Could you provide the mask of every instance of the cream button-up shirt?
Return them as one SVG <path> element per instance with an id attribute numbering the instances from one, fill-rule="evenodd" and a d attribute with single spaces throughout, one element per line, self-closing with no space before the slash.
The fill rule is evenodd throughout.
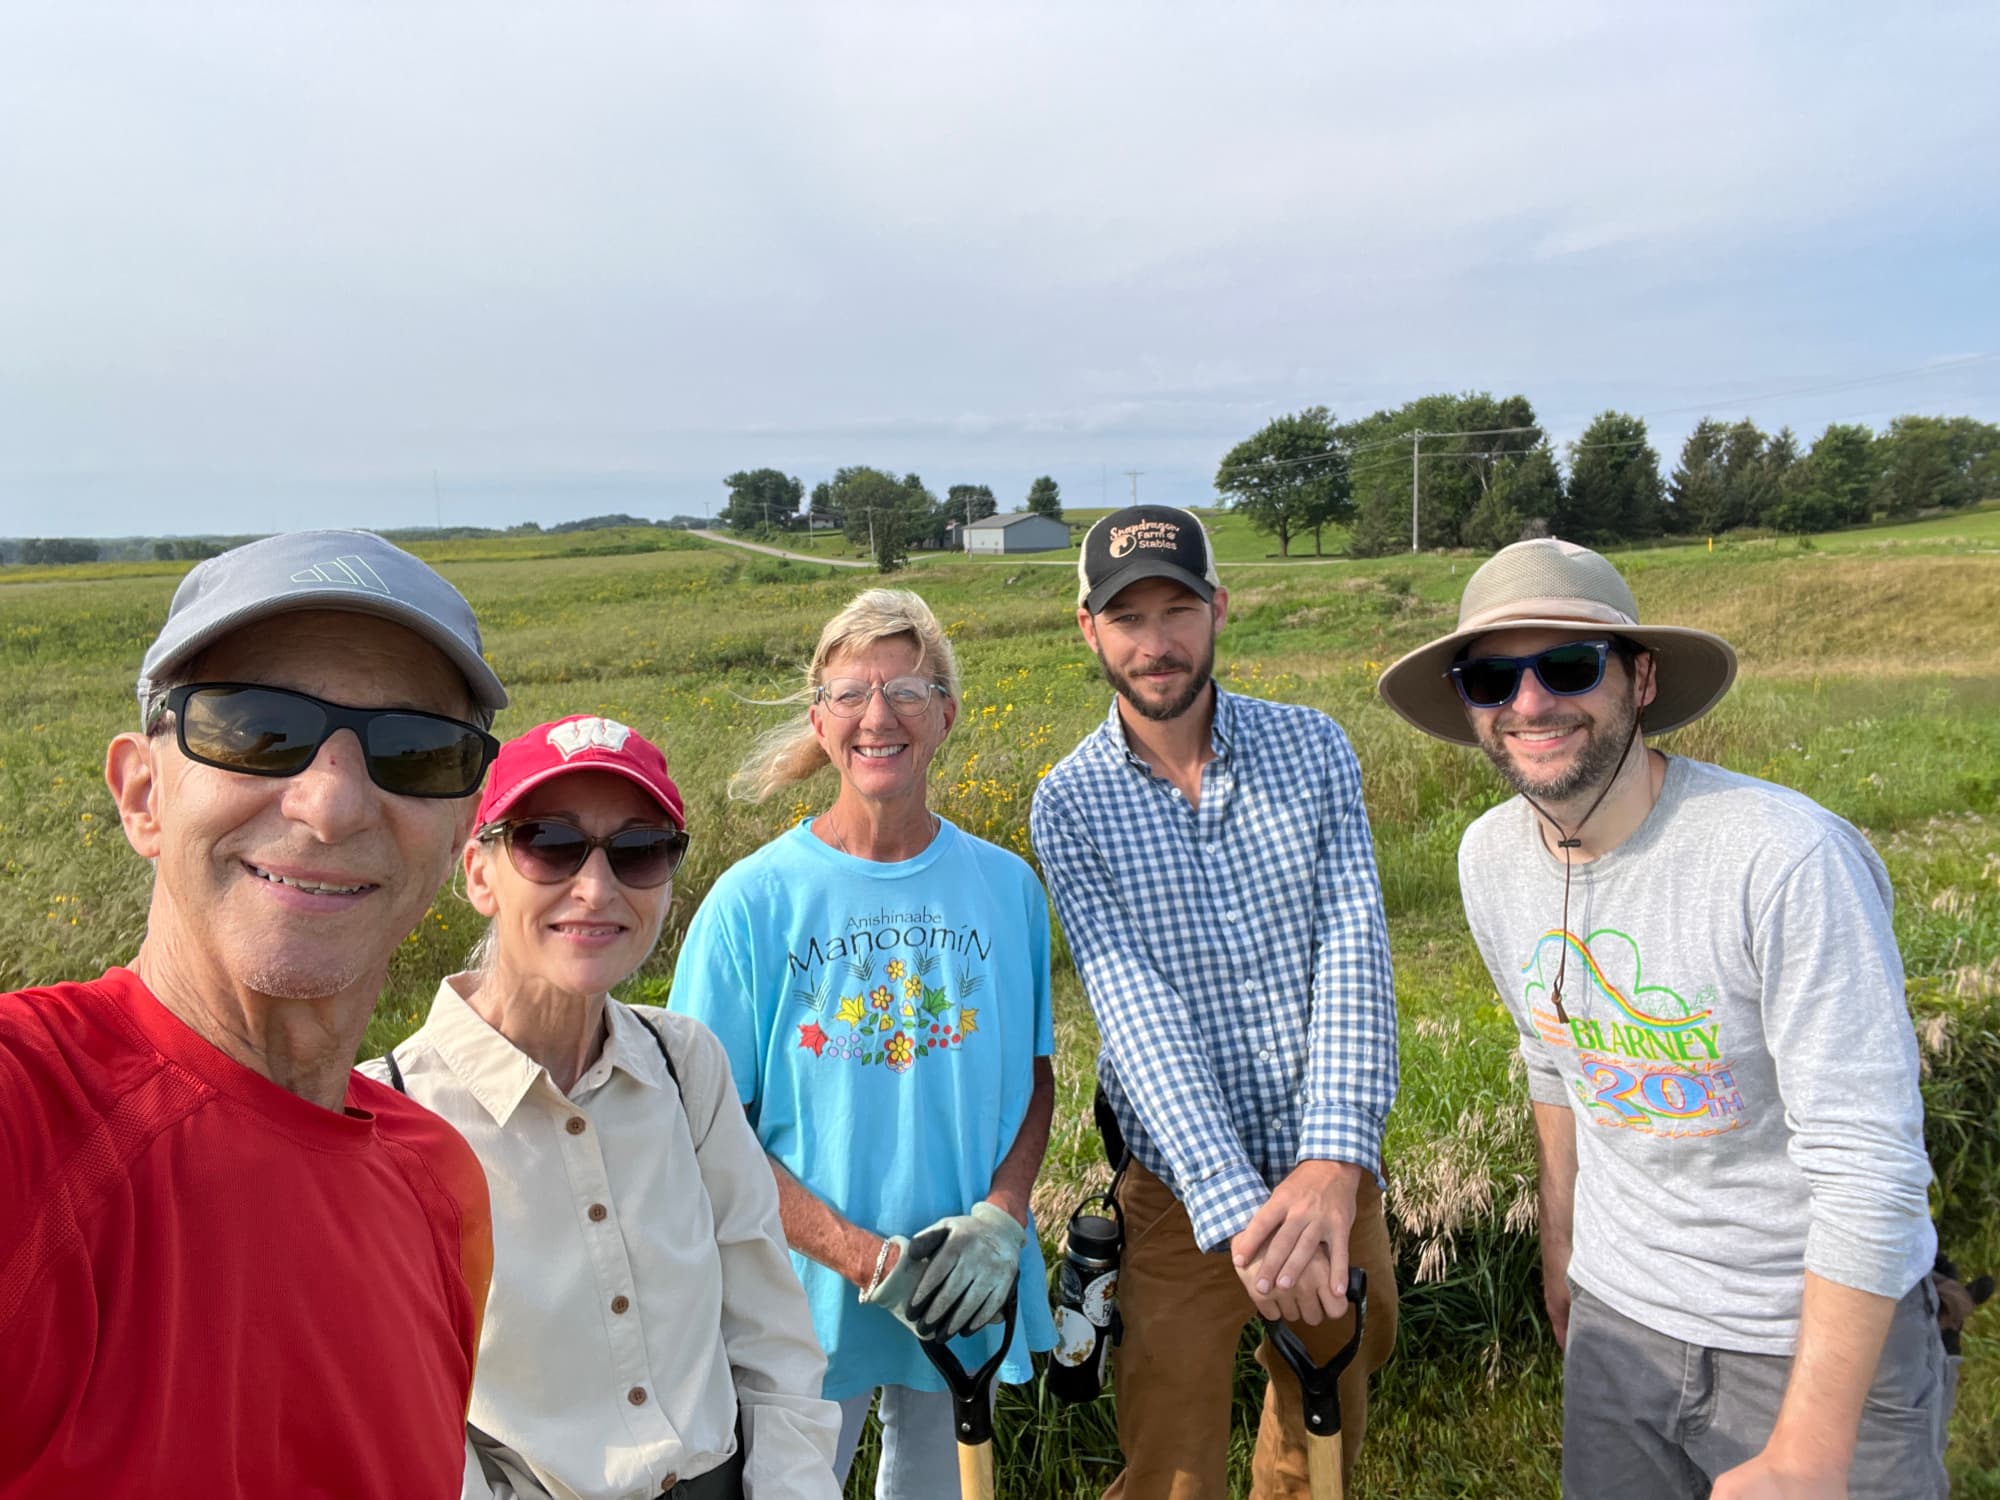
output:
<path id="1" fill-rule="evenodd" d="M 394 1052 L 410 1095 L 455 1126 L 485 1166 L 493 1207 L 494 1267 L 469 1415 L 472 1429 L 465 1497 L 553 1496 L 558 1500 L 652 1500 L 671 1480 L 704 1474 L 733 1455 L 740 1418 L 747 1500 L 839 1500 L 831 1468 L 840 1409 L 819 1397 L 826 1364 L 785 1245 L 771 1169 L 741 1110 L 721 1043 L 689 1017 L 609 1002 L 604 1048 L 566 1097 L 546 1073 L 466 1004 L 480 976 L 461 973 L 441 982 L 426 1023 Z M 649 1029 L 662 1031 L 680 1079 L 677 1091 Z M 379 1059 L 363 1070 L 387 1082 Z"/>

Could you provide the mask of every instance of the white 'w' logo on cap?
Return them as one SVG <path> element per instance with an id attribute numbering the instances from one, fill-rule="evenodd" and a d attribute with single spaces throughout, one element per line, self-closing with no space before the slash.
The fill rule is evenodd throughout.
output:
<path id="1" fill-rule="evenodd" d="M 553 726 L 546 736 L 548 743 L 558 751 L 566 761 L 587 749 L 597 749 L 612 753 L 619 752 L 632 732 L 629 727 L 614 720 L 598 717 L 588 717 Z"/>

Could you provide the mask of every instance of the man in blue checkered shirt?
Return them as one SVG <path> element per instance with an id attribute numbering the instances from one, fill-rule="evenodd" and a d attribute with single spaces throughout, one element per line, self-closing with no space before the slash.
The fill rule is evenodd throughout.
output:
<path id="1" fill-rule="evenodd" d="M 1127 1240 L 1117 1295 L 1125 1333 L 1115 1361 L 1119 1437 L 1127 1465 L 1105 1499 L 1220 1500 L 1224 1495 L 1234 1352 L 1252 1315 L 1286 1319 L 1323 1361 L 1353 1332 L 1345 1291 L 1349 1262 L 1369 1273 L 1364 1346 L 1340 1382 L 1346 1470 L 1365 1431 L 1367 1380 L 1394 1344 L 1396 1296 L 1379 1179 L 1381 1138 L 1398 1079 L 1393 986 L 1380 893 L 1357 765 L 1342 730 L 1320 711 L 1225 693 L 1212 682 L 1214 644 L 1228 607 L 1200 521 L 1174 507 L 1138 506 L 1108 515 L 1089 531 L 1079 563 L 1078 625 L 1117 694 L 1107 720 L 1045 777 L 1032 803 L 1032 840 L 1102 1035 L 1099 1084 L 1133 1157 L 1118 1194 Z M 1258 1352 L 1270 1379 L 1251 1477 L 1258 1500 L 1307 1494 L 1305 1435 L 1298 1385 L 1265 1339 Z"/>

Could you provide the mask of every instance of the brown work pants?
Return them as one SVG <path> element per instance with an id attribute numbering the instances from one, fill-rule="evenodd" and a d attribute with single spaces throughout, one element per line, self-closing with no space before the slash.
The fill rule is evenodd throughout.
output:
<path id="1" fill-rule="evenodd" d="M 1104 1500 L 1226 1500 L 1233 1370 L 1243 1328 L 1257 1313 L 1227 1253 L 1200 1252 L 1184 1207 L 1157 1177 L 1133 1161 L 1118 1194 L 1127 1236 L 1116 1294 L 1125 1332 L 1114 1354 L 1116 1421 L 1126 1468 L 1104 1493 Z M 1397 1294 L 1380 1190 L 1369 1177 L 1362 1182 L 1349 1244 L 1350 1261 L 1368 1274 L 1367 1312 L 1361 1349 L 1339 1380 L 1343 1482 L 1349 1477 L 1366 1428 L 1368 1376 L 1387 1361 L 1395 1339 Z M 1269 1378 L 1251 1469 L 1254 1500 L 1309 1500 L 1309 1487 L 1302 1399 L 1296 1378 L 1266 1337 L 1256 1353 Z M 1353 1334 L 1352 1311 L 1338 1322 L 1294 1326 L 1313 1358 L 1324 1362 Z"/>

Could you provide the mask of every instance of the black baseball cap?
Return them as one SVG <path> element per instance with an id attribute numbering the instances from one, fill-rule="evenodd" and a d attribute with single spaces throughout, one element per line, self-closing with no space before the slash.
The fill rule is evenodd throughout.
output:
<path id="1" fill-rule="evenodd" d="M 1085 536 L 1078 565 L 1078 605 L 1095 615 L 1130 583 L 1150 578 L 1168 578 L 1182 584 L 1204 601 L 1210 601 L 1220 584 L 1209 539 L 1199 519 L 1184 509 L 1158 505 L 1139 505 L 1115 511 L 1096 522 Z"/>

